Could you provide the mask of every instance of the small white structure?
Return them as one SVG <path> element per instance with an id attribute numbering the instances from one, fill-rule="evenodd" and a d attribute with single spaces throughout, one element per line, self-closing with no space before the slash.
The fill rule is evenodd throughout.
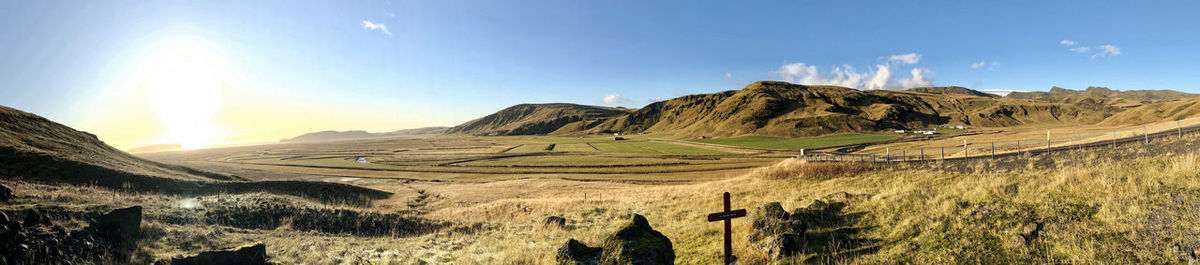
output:
<path id="1" fill-rule="evenodd" d="M 898 133 L 907 133 L 907 131 L 905 130 L 896 130 L 893 132 Z"/>

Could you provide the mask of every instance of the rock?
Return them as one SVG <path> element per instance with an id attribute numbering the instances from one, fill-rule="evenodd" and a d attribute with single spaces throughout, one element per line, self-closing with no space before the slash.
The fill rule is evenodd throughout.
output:
<path id="1" fill-rule="evenodd" d="M 613 235 L 608 236 L 598 248 L 593 248 L 575 240 L 571 239 L 559 249 L 556 258 L 556 264 L 585 265 L 599 264 L 603 265 L 616 264 L 646 265 L 659 264 L 674 264 L 675 255 L 671 241 L 661 233 L 652 229 L 648 222 L 643 216 L 634 214 L 629 222 Z"/>
<path id="2" fill-rule="evenodd" d="M 567 221 L 564 217 L 556 216 L 548 216 L 544 221 L 544 226 L 550 227 L 565 228 L 566 228 L 566 221 Z"/>
<path id="3" fill-rule="evenodd" d="M 266 259 L 266 249 L 264 243 L 259 242 L 251 245 L 244 246 L 229 250 L 203 252 L 191 257 L 176 258 L 172 258 L 170 264 L 175 265 L 197 265 L 212 264 L 235 265 L 260 265 L 267 264 Z"/>
<path id="4" fill-rule="evenodd" d="M 675 255 L 671 241 L 661 233 L 652 229 L 648 222 L 643 216 L 634 214 L 629 222 L 615 234 L 606 238 L 601 246 L 602 251 L 597 264 L 634 264 L 639 265 L 662 264 L 674 264 Z"/>
<path id="5" fill-rule="evenodd" d="M 808 224 L 797 215 L 787 213 L 778 202 L 772 202 L 755 208 L 751 213 L 752 231 L 747 238 L 751 243 L 751 245 L 764 251 L 773 258 L 777 259 L 794 255 L 802 251 L 804 235 Z"/>
<path id="6" fill-rule="evenodd" d="M 104 239 L 123 250 L 131 250 L 136 247 L 136 237 L 140 230 L 142 215 L 142 210 L 141 206 L 134 206 L 132 207 L 113 210 L 99 217 L 90 225 L 88 229 L 97 236 Z"/>
<path id="7" fill-rule="evenodd" d="M 0 185 L 0 202 L 6 202 L 16 197 L 12 189 L 6 186 L 2 185 Z"/>
<path id="8" fill-rule="evenodd" d="M 1037 222 L 1031 222 L 1021 227 L 1021 232 L 1016 239 L 1016 243 L 1021 246 L 1027 246 L 1032 245 L 1035 240 L 1039 237 L 1040 232 L 1043 228 L 1043 223 Z"/>
<path id="9" fill-rule="evenodd" d="M 597 264 L 601 248 L 597 248 L 589 247 L 582 243 L 572 238 L 567 241 L 563 246 L 558 249 L 556 257 L 556 264 L 563 265 L 588 265 Z"/>
<path id="10" fill-rule="evenodd" d="M 51 224 L 48 217 L 47 217 L 40 211 L 36 209 L 28 209 L 24 211 L 25 215 L 23 225 L 27 227 L 42 225 L 49 225 Z"/>

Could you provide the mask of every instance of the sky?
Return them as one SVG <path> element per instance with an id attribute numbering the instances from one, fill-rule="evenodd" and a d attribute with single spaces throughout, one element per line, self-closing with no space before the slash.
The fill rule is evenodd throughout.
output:
<path id="1" fill-rule="evenodd" d="M 990 91 L 1044 91 L 1053 86 L 1078 89 L 1099 85 L 1115 89 L 1168 89 L 1200 93 L 1200 54 L 1192 49 L 1200 40 L 1200 1 L 543 1 L 50 1 L 0 1 L 0 105 L 21 109 L 94 134 L 119 149 L 158 143 L 183 143 L 187 146 L 268 142 L 322 129 L 384 131 L 427 126 L 452 126 L 515 104 L 562 102 L 595 105 L 636 107 L 681 95 L 738 89 L 757 80 L 780 80 L 804 84 L 831 84 L 863 89 L 900 89 L 918 86 L 961 86 Z"/>

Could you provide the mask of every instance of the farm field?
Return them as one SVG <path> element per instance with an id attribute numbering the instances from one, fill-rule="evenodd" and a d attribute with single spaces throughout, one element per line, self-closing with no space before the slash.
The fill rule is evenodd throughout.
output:
<path id="1" fill-rule="evenodd" d="M 778 149 L 791 150 L 806 149 L 841 145 L 867 143 L 888 140 L 901 137 L 897 135 L 869 134 L 843 134 L 803 138 L 787 138 L 764 136 L 745 136 L 725 138 L 703 139 L 690 140 L 694 142 L 755 148 L 766 149 Z"/>
<path id="2" fill-rule="evenodd" d="M 539 177 L 551 177 L 573 179 L 658 181 L 694 181 L 740 174 L 751 168 L 764 166 L 795 154 L 788 152 L 755 151 L 751 152 L 728 152 L 720 147 L 707 147 L 675 142 L 636 140 L 615 140 L 611 137 L 500 136 L 494 137 L 439 136 L 435 137 L 405 137 L 313 143 L 287 143 L 142 154 L 152 160 L 226 172 L 233 171 L 252 176 L 271 176 L 301 173 L 315 177 L 327 176 L 445 180 L 488 180 Z"/>

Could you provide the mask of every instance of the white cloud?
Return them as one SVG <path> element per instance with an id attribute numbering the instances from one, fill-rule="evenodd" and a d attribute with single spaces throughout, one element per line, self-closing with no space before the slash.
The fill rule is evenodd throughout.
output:
<path id="1" fill-rule="evenodd" d="M 618 94 L 608 94 L 603 97 L 603 102 L 610 105 L 631 104 L 632 102 L 633 101 L 629 99 L 621 96 Z"/>
<path id="2" fill-rule="evenodd" d="M 1065 40 L 1061 40 L 1059 43 L 1062 45 L 1072 46 L 1076 44 L 1076 42 L 1063 39 Z"/>
<path id="3" fill-rule="evenodd" d="M 364 29 L 373 30 L 380 30 L 383 34 L 391 36 L 392 34 L 388 29 L 385 24 L 379 23 L 375 23 L 371 21 L 364 20 L 361 24 Z"/>
<path id="4" fill-rule="evenodd" d="M 895 66 L 888 64 L 876 64 L 874 71 L 858 72 L 853 66 L 845 65 L 835 67 L 827 74 L 821 74 L 815 66 L 800 62 L 784 65 L 774 71 L 770 75 L 783 81 L 806 85 L 830 85 L 848 87 L 858 89 L 901 89 L 932 85 L 931 80 L 925 75 L 932 72 L 925 68 L 915 68 L 910 70 L 911 78 L 893 79 L 891 72 Z"/>
<path id="5" fill-rule="evenodd" d="M 731 72 L 727 72 L 724 74 L 725 78 L 729 79 L 733 77 L 732 76 Z"/>
<path id="6" fill-rule="evenodd" d="M 970 68 L 975 69 L 975 68 L 979 68 L 988 64 L 987 63 L 986 61 L 979 61 L 981 62 L 971 64 Z"/>
<path id="7" fill-rule="evenodd" d="M 1102 45 L 1096 48 L 1102 52 L 1093 55 L 1092 58 L 1111 56 L 1116 56 L 1121 55 L 1121 51 L 1118 47 L 1111 45 Z"/>
<path id="8" fill-rule="evenodd" d="M 916 53 L 907 53 L 909 54 L 904 54 L 892 55 L 888 57 L 888 62 L 898 62 L 906 64 L 915 64 L 920 61 L 921 55 Z"/>
<path id="9" fill-rule="evenodd" d="M 1090 51 L 1092 49 L 1089 47 L 1084 47 L 1080 46 L 1082 47 L 1075 47 L 1068 49 L 1071 51 L 1077 53 L 1086 53 Z"/>

